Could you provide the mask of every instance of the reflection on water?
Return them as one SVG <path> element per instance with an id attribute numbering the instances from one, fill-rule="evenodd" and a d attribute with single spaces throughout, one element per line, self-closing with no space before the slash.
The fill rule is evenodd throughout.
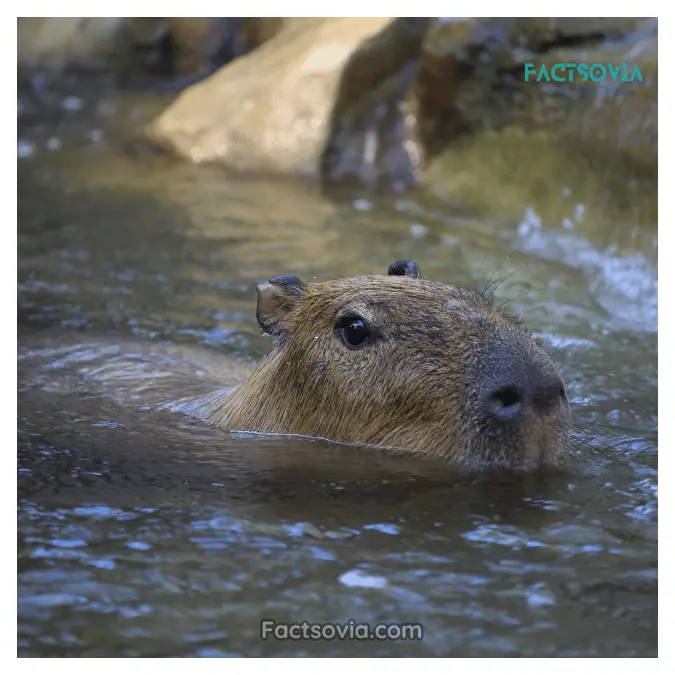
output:
<path id="1" fill-rule="evenodd" d="M 520 220 L 477 218 L 425 193 L 394 197 L 332 201 L 301 185 L 229 179 L 219 172 L 126 153 L 122 131 L 163 103 L 156 95 L 99 93 L 93 101 L 46 89 L 19 95 L 19 408 L 18 412 L 19 654 L 28 656 L 119 655 L 169 656 L 188 655 L 655 655 L 657 640 L 657 372 L 655 251 L 629 221 L 611 223 L 631 247 L 607 247 L 603 222 L 577 227 L 573 210 L 568 224 L 545 223 L 524 203 Z M 384 270 L 400 257 L 418 260 L 429 279 L 473 287 L 504 279 L 495 297 L 521 316 L 562 366 L 585 453 L 563 472 L 541 475 L 468 473 L 460 469 L 319 441 L 221 433 L 186 415 L 141 406 L 92 384 L 91 367 L 115 369 L 105 344 L 152 346 L 162 358 L 177 359 L 176 348 L 190 351 L 195 378 L 173 381 L 177 400 L 199 382 L 221 382 L 213 356 L 225 354 L 252 362 L 268 349 L 254 319 L 254 284 L 278 273 L 295 273 L 307 281 Z M 261 620 L 292 621 L 420 622 L 426 631 L 422 642 L 280 642 L 258 636 Z M 81 345 L 94 345 L 85 359 Z"/>

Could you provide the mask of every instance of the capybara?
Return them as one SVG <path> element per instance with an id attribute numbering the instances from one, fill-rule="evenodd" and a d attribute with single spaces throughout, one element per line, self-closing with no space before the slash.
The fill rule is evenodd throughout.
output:
<path id="1" fill-rule="evenodd" d="M 570 415 L 565 386 L 551 359 L 513 317 L 500 310 L 480 293 L 422 279 L 418 265 L 412 261 L 399 261 L 389 266 L 388 275 L 366 275 L 308 284 L 291 275 L 276 276 L 257 287 L 257 319 L 262 329 L 274 339 L 274 348 L 260 361 L 246 380 L 209 410 L 208 419 L 224 429 L 305 435 L 445 459 L 449 462 L 533 468 L 541 464 L 557 464 L 568 454 Z"/>

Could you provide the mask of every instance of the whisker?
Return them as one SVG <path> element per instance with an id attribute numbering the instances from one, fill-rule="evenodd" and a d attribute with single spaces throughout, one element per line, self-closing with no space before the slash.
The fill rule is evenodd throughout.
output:
<path id="1" fill-rule="evenodd" d="M 506 281 L 514 275 L 521 272 L 522 268 L 519 267 L 512 271 L 508 274 L 496 280 L 489 285 L 490 289 L 490 293 L 488 299 L 492 299 L 497 291 L 501 286 Z M 486 285 L 486 290 L 488 287 Z"/>
<path id="2" fill-rule="evenodd" d="M 488 280 L 485 286 L 480 293 L 484 297 L 489 288 L 492 283 L 495 276 L 503 267 L 510 258 L 509 256 L 506 256 L 502 262 L 494 271 Z"/>
<path id="3" fill-rule="evenodd" d="M 497 309 L 501 311 L 507 305 L 511 302 L 518 299 L 526 296 L 531 294 L 532 291 L 525 291 L 501 303 L 497 306 Z"/>
<path id="4" fill-rule="evenodd" d="M 615 451 L 623 445 L 641 440 L 647 440 L 639 436 L 632 435 L 630 436 L 620 435 L 615 439 L 614 445 L 609 444 L 596 435 L 578 426 L 577 424 L 573 423 L 572 426 L 573 432 L 581 436 L 581 442 L 591 445 L 596 444 L 607 450 Z"/>
<path id="5" fill-rule="evenodd" d="M 588 426 L 592 426 L 597 427 L 605 431 L 609 431 L 610 432 L 615 430 L 624 432 L 628 434 L 633 434 L 640 435 L 646 433 L 651 433 L 647 430 L 632 429 L 618 426 L 610 425 L 606 425 L 601 423 L 583 420 L 575 420 L 575 424 L 582 424 Z"/>

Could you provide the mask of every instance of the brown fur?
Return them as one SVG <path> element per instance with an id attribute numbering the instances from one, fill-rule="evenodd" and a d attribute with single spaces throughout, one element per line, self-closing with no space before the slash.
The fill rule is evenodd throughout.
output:
<path id="1" fill-rule="evenodd" d="M 362 276 L 312 284 L 274 282 L 258 287 L 258 320 L 267 331 L 275 334 L 275 348 L 260 361 L 246 381 L 212 411 L 211 420 L 222 428 L 312 436 L 395 449 L 460 462 L 516 465 L 527 469 L 542 463 L 556 463 L 565 455 L 569 423 L 567 403 L 544 415 L 529 409 L 517 431 L 501 431 L 485 423 L 477 398 L 495 362 L 502 369 L 525 367 L 539 372 L 556 373 L 552 362 L 515 321 L 477 293 L 410 276 Z M 373 345 L 357 350 L 348 349 L 335 333 L 336 320 L 345 315 L 358 315 L 381 334 Z"/>

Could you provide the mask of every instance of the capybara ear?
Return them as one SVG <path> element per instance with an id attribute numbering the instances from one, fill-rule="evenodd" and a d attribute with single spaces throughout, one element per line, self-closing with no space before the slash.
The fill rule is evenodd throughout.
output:
<path id="1" fill-rule="evenodd" d="M 415 279 L 421 278 L 421 270 L 418 264 L 411 260 L 400 260 L 391 264 L 388 269 L 388 275 L 393 276 L 406 276 Z"/>
<path id="2" fill-rule="evenodd" d="M 261 284 L 256 287 L 257 295 L 257 306 L 256 317 L 261 328 L 267 333 L 274 335 L 281 334 L 284 320 L 290 312 L 296 306 L 304 291 L 306 284 L 297 277 L 292 275 L 279 275 L 272 278 L 266 283 Z"/>

